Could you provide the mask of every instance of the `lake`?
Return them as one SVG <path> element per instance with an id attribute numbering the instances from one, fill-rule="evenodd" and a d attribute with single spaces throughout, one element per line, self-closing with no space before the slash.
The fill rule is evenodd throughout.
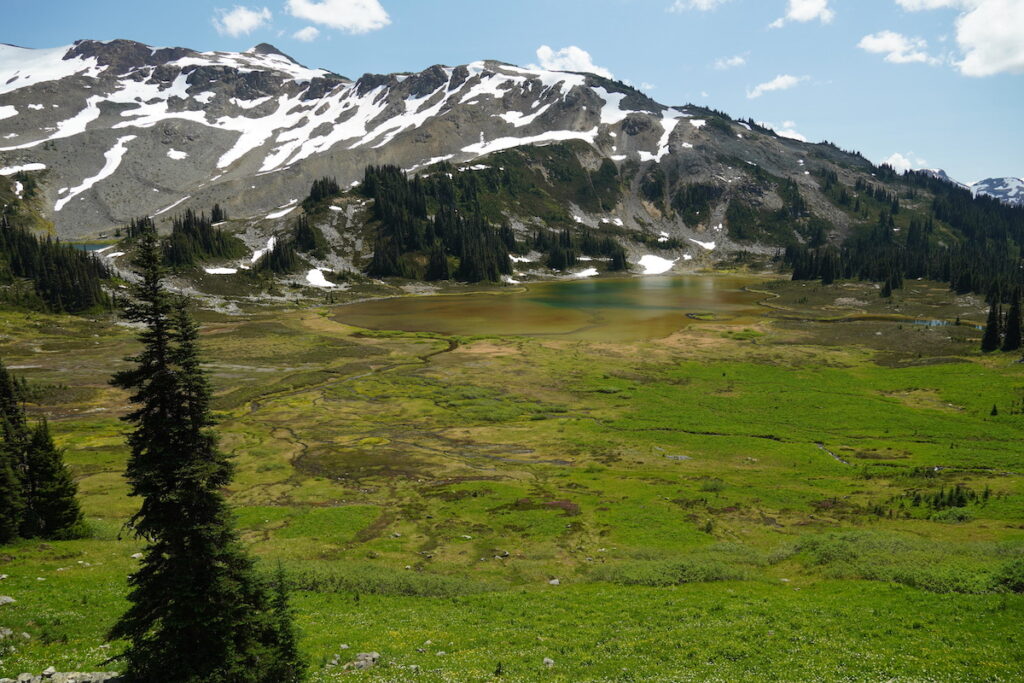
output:
<path id="1" fill-rule="evenodd" d="M 521 290 L 453 295 L 414 296 L 361 302 L 336 309 L 335 319 L 344 323 L 370 329 L 436 332 L 444 334 L 473 335 L 484 334 L 561 337 L 602 341 L 627 341 L 665 337 L 685 326 L 705 323 L 709 318 L 717 323 L 750 324 L 764 311 L 756 304 L 764 295 L 743 291 L 744 286 L 757 286 L 764 278 L 726 275 L 689 275 L 683 276 L 580 280 L 531 283 Z"/>

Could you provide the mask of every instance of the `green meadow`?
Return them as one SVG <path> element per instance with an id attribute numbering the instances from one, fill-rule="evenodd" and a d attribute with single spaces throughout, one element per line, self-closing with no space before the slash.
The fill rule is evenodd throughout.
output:
<path id="1" fill-rule="evenodd" d="M 666 336 L 636 341 L 560 335 L 458 335 L 363 329 L 345 324 L 345 307 L 262 308 L 231 316 L 199 311 L 222 449 L 232 454 L 237 469 L 229 494 L 243 539 L 269 572 L 281 563 L 288 573 L 311 680 L 796 681 L 1008 681 L 1024 679 L 1024 490 L 1024 367 L 1013 354 L 978 352 L 985 304 L 928 282 L 912 282 L 886 301 L 867 283 L 819 284 L 771 281 L 758 285 L 761 313 L 737 318 L 701 316 Z M 47 417 L 74 473 L 92 534 L 88 539 L 59 542 L 24 541 L 0 548 L 0 593 L 17 601 L 0 607 L 0 624 L 14 633 L 0 644 L 0 678 L 25 672 L 118 669 L 104 632 L 125 607 L 126 581 L 141 545 L 122 529 L 135 505 L 123 482 L 126 396 L 106 383 L 136 347 L 132 329 L 113 321 L 6 311 L 0 317 L 0 356 L 36 387 L 30 413 Z M 364 673 L 343 669 L 357 652 L 380 652 L 379 666 Z M 497 317 L 502 297 L 491 295 Z"/>

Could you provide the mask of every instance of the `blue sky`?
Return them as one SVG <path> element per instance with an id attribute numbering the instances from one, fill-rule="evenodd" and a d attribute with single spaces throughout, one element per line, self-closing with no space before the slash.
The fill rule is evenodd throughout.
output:
<path id="1" fill-rule="evenodd" d="M 55 47 L 82 38 L 127 38 L 159 46 L 179 45 L 200 50 L 240 50 L 268 41 L 308 66 L 322 67 L 353 78 L 367 72 L 416 71 L 436 63 L 453 65 L 488 58 L 524 65 L 603 70 L 644 90 L 663 104 L 697 103 L 719 109 L 739 118 L 751 117 L 815 141 L 826 139 L 878 161 L 942 168 L 965 183 L 989 176 L 1024 176 L 1024 0 L 518 0 L 512 3 L 483 0 L 273 0 L 269 2 L 190 0 L 154 4 L 129 0 L 44 0 L 40 2 L 6 2 L 0 41 L 28 47 Z"/>

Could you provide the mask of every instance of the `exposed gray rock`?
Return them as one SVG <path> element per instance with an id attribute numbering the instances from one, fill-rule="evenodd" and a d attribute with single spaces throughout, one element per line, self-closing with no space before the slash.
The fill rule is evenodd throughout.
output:
<path id="1" fill-rule="evenodd" d="M 123 680 L 117 672 L 94 672 L 90 673 L 80 672 L 57 672 L 54 667 L 49 667 L 40 676 L 29 673 L 22 673 L 16 679 L 6 678 L 0 678 L 0 683 L 117 683 Z"/>
<path id="2" fill-rule="evenodd" d="M 0 606 L 11 604 L 15 603 L 17 601 L 11 596 L 0 595 Z"/>
<path id="3" fill-rule="evenodd" d="M 362 670 L 369 669 L 375 666 L 379 660 L 380 656 L 379 652 L 370 652 L 368 653 L 358 653 L 354 661 L 345 666 L 346 669 L 352 668 L 350 669 Z"/>

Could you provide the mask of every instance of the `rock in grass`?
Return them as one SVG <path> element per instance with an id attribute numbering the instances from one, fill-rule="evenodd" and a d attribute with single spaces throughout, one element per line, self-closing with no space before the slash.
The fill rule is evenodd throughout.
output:
<path id="1" fill-rule="evenodd" d="M 555 664 L 554 660 L 550 658 L 546 657 L 543 660 L 543 662 L 544 666 L 548 668 L 552 668 Z"/>
<path id="2" fill-rule="evenodd" d="M 345 668 L 350 668 L 360 670 L 369 669 L 376 665 L 380 657 L 379 652 L 372 652 L 368 653 L 358 653 L 355 660 L 351 663 L 347 664 Z"/>
<path id="3" fill-rule="evenodd" d="M 0 606 L 4 605 L 9 604 L 15 603 L 17 601 L 12 597 L 8 596 L 0 595 Z"/>
<path id="4" fill-rule="evenodd" d="M 550 585 L 556 586 L 560 585 L 560 580 L 556 578 L 548 581 Z"/>

